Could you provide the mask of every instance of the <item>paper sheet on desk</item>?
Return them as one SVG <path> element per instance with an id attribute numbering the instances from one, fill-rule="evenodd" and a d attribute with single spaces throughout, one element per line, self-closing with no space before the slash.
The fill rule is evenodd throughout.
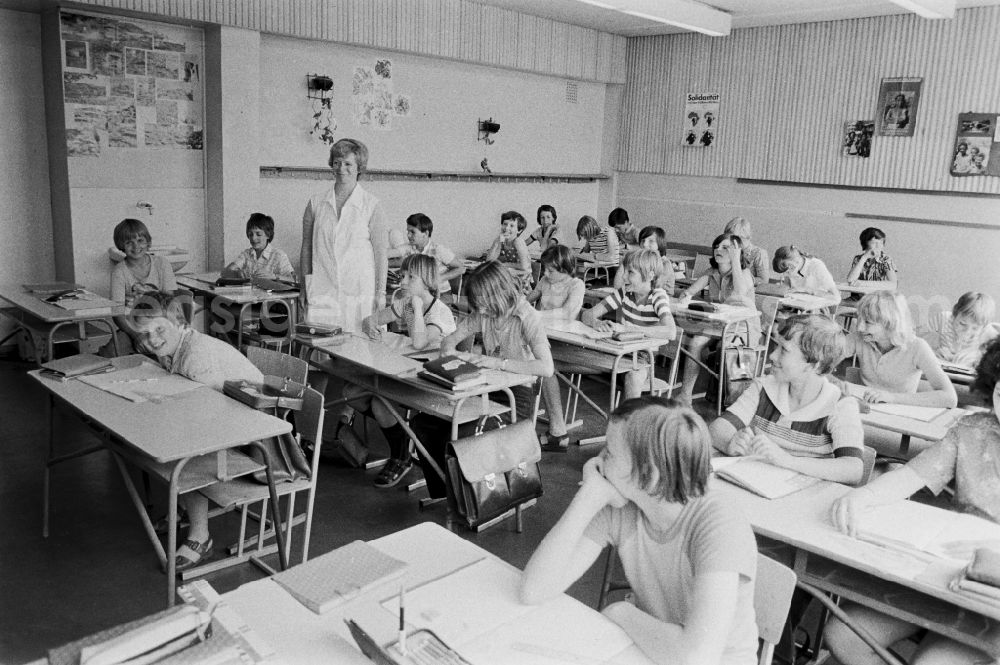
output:
<path id="1" fill-rule="evenodd" d="M 974 543 L 986 540 L 1000 541 L 1000 525 L 971 515 L 942 509 L 909 500 L 905 500 L 871 509 L 862 514 L 858 526 L 858 538 L 881 544 L 926 553 L 935 557 L 963 561 L 971 559 L 971 547 L 961 547 L 961 543 Z"/>
<path id="2" fill-rule="evenodd" d="M 546 321 L 545 326 L 548 330 L 579 335 L 587 338 L 596 340 L 605 339 L 610 339 L 614 333 L 598 331 L 579 321 L 574 321 L 560 320 L 558 321 Z"/>
<path id="3" fill-rule="evenodd" d="M 873 412 L 913 419 L 925 422 L 930 422 L 947 411 L 947 409 L 938 407 L 930 407 L 885 403 L 871 403 L 868 408 Z M 848 394 L 859 399 L 863 399 L 868 387 L 860 384 L 846 383 Z"/>
<path id="4" fill-rule="evenodd" d="M 137 403 L 160 399 L 197 389 L 201 384 L 176 374 L 170 374 L 160 367 L 146 361 L 137 366 L 105 374 L 81 376 L 79 380 L 89 385 Z"/>

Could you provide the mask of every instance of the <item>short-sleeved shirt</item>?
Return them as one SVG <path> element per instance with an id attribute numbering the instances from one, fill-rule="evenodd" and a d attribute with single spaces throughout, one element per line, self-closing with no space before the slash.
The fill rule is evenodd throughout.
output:
<path id="1" fill-rule="evenodd" d="M 258 258 L 253 248 L 248 248 L 242 252 L 232 264 L 245 278 L 286 278 L 294 275 L 294 271 L 286 253 L 268 244 Z"/>
<path id="2" fill-rule="evenodd" d="M 532 346 L 549 344 L 540 315 L 526 300 L 521 299 L 510 316 L 502 319 L 497 319 L 473 312 L 461 325 L 469 333 L 481 333 L 485 355 L 513 360 L 535 360 Z"/>
<path id="3" fill-rule="evenodd" d="M 656 279 L 656 286 L 664 290 L 668 295 L 672 295 L 674 291 L 676 275 L 675 274 L 672 261 L 665 257 L 661 257 L 661 264 Z"/>
<path id="4" fill-rule="evenodd" d="M 714 302 L 756 309 L 755 296 L 755 291 L 752 284 L 744 291 L 737 291 L 732 273 L 723 275 L 717 268 L 710 268 L 703 274 L 709 277 L 708 285 L 710 300 Z M 759 340 L 761 333 L 760 321 L 758 317 L 748 321 L 749 340 L 743 340 L 749 344 L 755 344 Z"/>
<path id="5" fill-rule="evenodd" d="M 574 277 L 556 282 L 551 282 L 546 276 L 539 281 L 537 288 L 540 294 L 537 308 L 542 311 L 564 308 L 570 308 L 570 318 L 575 319 L 583 305 L 586 287 L 581 279 Z"/>
<path id="6" fill-rule="evenodd" d="M 599 545 L 613 544 L 617 549 L 626 576 L 635 594 L 637 608 L 666 623 L 682 626 L 689 622 L 697 577 L 709 573 L 736 572 L 740 581 L 733 620 L 720 663 L 727 665 L 749 665 L 756 662 L 757 632 L 753 602 L 757 555 L 756 542 L 749 523 L 737 505 L 715 494 L 710 490 L 701 497 L 689 500 L 674 523 L 667 530 L 661 530 L 649 522 L 633 502 L 620 509 L 607 506 L 596 515 L 586 529 L 585 536 Z"/>
<path id="7" fill-rule="evenodd" d="M 798 270 L 789 270 L 785 274 L 792 289 L 797 290 L 808 290 L 813 292 L 828 293 L 832 296 L 839 297 L 839 293 L 834 278 L 825 265 L 820 259 L 813 257 L 804 257 L 803 266 Z"/>
<path id="8" fill-rule="evenodd" d="M 145 279 L 140 281 L 130 269 L 124 260 L 117 264 L 112 271 L 110 286 L 111 299 L 117 302 L 125 303 L 127 296 L 135 294 L 137 285 L 143 293 L 148 290 L 155 290 L 163 292 L 172 292 L 177 289 L 177 285 L 172 268 L 168 260 L 162 256 L 150 255 L 151 262 L 149 274 Z"/>
<path id="9" fill-rule="evenodd" d="M 864 385 L 891 392 L 916 393 L 923 373 L 922 367 L 927 367 L 939 363 L 926 340 L 916 337 L 902 345 L 894 347 L 885 353 L 881 352 L 876 345 L 866 342 L 856 330 L 848 338 L 848 354 L 856 352 L 858 356 L 861 378 Z"/>
<path id="10" fill-rule="evenodd" d="M 639 231 L 634 225 L 628 230 L 621 230 L 621 227 L 615 227 L 615 232 L 620 246 L 623 247 L 638 245 L 638 237 Z"/>
<path id="11" fill-rule="evenodd" d="M 660 326 L 664 317 L 673 320 L 669 305 L 669 299 L 665 291 L 660 288 L 653 288 L 645 298 L 640 301 L 633 300 L 634 295 L 621 289 L 616 289 L 602 301 L 602 305 L 608 310 L 616 313 L 617 322 L 624 324 L 641 327 Z"/>
<path id="12" fill-rule="evenodd" d="M 767 250 L 755 245 L 751 245 L 743 247 L 743 254 L 747 259 L 750 271 L 753 277 L 754 285 L 768 282 L 770 278 L 770 265 L 769 256 Z"/>
<path id="13" fill-rule="evenodd" d="M 890 274 L 898 271 L 894 262 L 887 254 L 883 254 L 878 257 L 869 258 L 865 262 L 862 269 L 857 278 L 857 279 L 867 281 L 886 281 L 890 279 Z M 853 259 L 851 266 L 851 271 L 862 258 L 865 254 L 858 254 Z"/>
<path id="14" fill-rule="evenodd" d="M 946 311 L 939 313 L 929 319 L 928 323 L 933 339 L 930 344 L 937 357 L 944 361 L 954 364 L 972 368 L 977 365 L 983 354 L 983 346 L 998 336 L 1000 332 L 994 324 L 987 324 L 977 338 L 963 344 L 954 327 L 954 322 L 951 312 Z"/>
<path id="15" fill-rule="evenodd" d="M 425 326 L 435 326 L 440 330 L 442 338 L 452 333 L 457 329 L 454 316 L 450 308 L 436 297 L 425 309 L 423 315 Z M 404 301 L 394 297 L 391 305 L 391 309 L 394 315 L 405 322 L 408 331 L 412 331 L 415 314 L 412 304 L 409 300 Z"/>
<path id="16" fill-rule="evenodd" d="M 588 251 L 594 254 L 595 258 L 601 261 L 618 262 L 620 256 L 618 239 L 616 234 L 612 233 L 609 228 L 602 228 L 598 235 L 591 239 L 587 244 L 583 251 Z"/>
<path id="17" fill-rule="evenodd" d="M 554 237 L 558 229 L 558 225 L 554 223 L 546 227 L 539 226 L 529 237 L 526 243 L 537 242 L 540 244 L 542 251 L 553 245 L 558 244 L 558 239 Z"/>
<path id="18" fill-rule="evenodd" d="M 263 382 L 263 375 L 249 360 L 234 347 L 220 340 L 191 329 L 185 329 L 173 357 L 159 358 L 161 365 L 171 373 L 178 374 L 221 392 L 225 380 L 243 380 L 259 384 Z"/>
<path id="19" fill-rule="evenodd" d="M 403 258 L 414 254 L 421 254 L 433 257 L 436 262 L 439 275 L 447 272 L 449 266 L 455 262 L 456 254 L 448 248 L 432 240 L 428 240 L 422 250 L 418 250 L 409 243 L 399 248 L 400 254 Z M 446 293 L 450 292 L 450 285 L 448 280 L 439 280 L 439 293 Z"/>
<path id="20" fill-rule="evenodd" d="M 992 412 L 967 415 L 950 428 L 944 439 L 922 452 L 907 465 L 923 480 L 931 491 L 937 494 L 951 481 L 955 480 L 955 492 L 952 503 L 961 510 L 1000 524 L 1000 435 L 1000 423 Z"/>
<path id="21" fill-rule="evenodd" d="M 841 390 L 825 379 L 823 387 L 815 400 L 792 411 L 789 404 L 789 385 L 776 380 L 773 376 L 767 376 L 752 382 L 732 406 L 721 416 L 738 430 L 748 427 L 767 436 L 783 449 L 796 456 L 820 458 L 838 457 L 862 457 L 864 433 L 856 400 L 843 395 Z"/>

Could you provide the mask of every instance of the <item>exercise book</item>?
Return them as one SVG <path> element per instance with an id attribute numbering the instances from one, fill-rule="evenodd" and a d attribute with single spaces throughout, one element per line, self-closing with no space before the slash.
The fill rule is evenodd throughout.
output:
<path id="1" fill-rule="evenodd" d="M 151 401 L 155 402 L 164 398 L 184 393 L 199 388 L 202 384 L 176 374 L 171 374 L 162 368 L 149 362 L 142 362 L 137 366 L 102 374 L 80 376 L 79 380 L 92 386 L 136 403 Z"/>
<path id="2" fill-rule="evenodd" d="M 734 462 L 729 462 L 727 458 L 713 458 L 712 463 L 715 475 L 765 498 L 774 499 L 788 495 L 820 482 L 820 479 L 773 465 L 753 457 L 740 457 Z M 718 464 L 715 459 L 728 461 Z"/>
<path id="3" fill-rule="evenodd" d="M 857 533 L 859 539 L 892 548 L 897 548 L 911 552 L 922 552 L 934 557 L 968 562 L 975 548 L 982 541 L 1000 541 L 1000 525 L 971 515 L 942 509 L 909 500 L 904 500 L 870 509 L 863 513 L 859 519 Z"/>

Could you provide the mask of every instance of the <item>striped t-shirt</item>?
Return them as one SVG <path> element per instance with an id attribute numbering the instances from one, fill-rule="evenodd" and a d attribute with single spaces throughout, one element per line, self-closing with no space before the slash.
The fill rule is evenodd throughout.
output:
<path id="1" fill-rule="evenodd" d="M 672 316 L 669 306 L 669 299 L 665 291 L 659 288 L 654 288 L 641 303 L 633 300 L 633 294 L 617 288 L 601 302 L 607 310 L 616 312 L 616 318 L 619 323 L 641 327 L 665 325 L 668 321 L 672 321 Z"/>
<path id="2" fill-rule="evenodd" d="M 749 427 L 755 432 L 766 435 L 780 447 L 795 456 L 819 458 L 836 457 L 862 457 L 864 433 L 856 399 L 843 395 L 840 389 L 826 380 L 817 399 L 792 411 L 789 405 L 788 384 L 779 383 L 773 376 L 767 376 L 753 382 L 721 417 L 739 430 Z"/>
<path id="3" fill-rule="evenodd" d="M 614 233 L 609 232 L 609 229 L 603 228 L 598 235 L 591 239 L 588 243 L 588 251 L 594 254 L 596 259 L 603 261 L 619 262 L 619 245 L 617 237 Z"/>

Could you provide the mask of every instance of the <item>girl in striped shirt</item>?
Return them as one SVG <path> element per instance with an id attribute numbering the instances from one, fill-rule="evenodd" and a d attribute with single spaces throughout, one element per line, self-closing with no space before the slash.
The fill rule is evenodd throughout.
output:
<path id="1" fill-rule="evenodd" d="M 582 313 L 581 319 L 585 324 L 601 332 L 612 332 L 639 327 L 647 336 L 673 340 L 676 334 L 676 328 L 669 306 L 669 298 L 664 290 L 653 286 L 660 267 L 660 258 L 656 252 L 649 250 L 637 250 L 627 253 L 621 267 L 625 274 L 624 288 L 615 290 L 601 302 Z M 644 384 L 648 382 L 650 367 L 630 371 L 625 378 L 625 400 L 640 396 Z M 613 312 L 618 322 L 603 320 L 603 315 Z"/>
<path id="2" fill-rule="evenodd" d="M 580 250 L 580 258 L 585 260 L 615 262 L 619 262 L 619 244 L 616 234 L 607 228 L 602 228 L 592 216 L 584 215 L 578 222 L 577 231 L 578 239 L 585 241 Z"/>

